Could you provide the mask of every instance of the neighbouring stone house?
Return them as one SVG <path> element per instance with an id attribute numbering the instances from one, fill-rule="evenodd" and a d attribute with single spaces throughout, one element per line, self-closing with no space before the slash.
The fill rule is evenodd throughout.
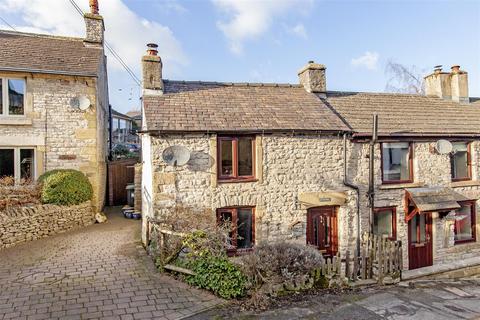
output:
<path id="1" fill-rule="evenodd" d="M 162 80 L 162 63 L 153 44 L 143 58 L 142 181 L 143 240 L 146 244 L 150 228 L 149 221 L 179 209 L 196 211 L 208 210 L 216 221 L 232 221 L 237 225 L 232 230 L 232 251 L 240 252 L 251 249 L 260 242 L 286 240 L 315 245 L 326 255 L 355 250 L 358 233 L 366 231 L 403 241 L 404 269 L 411 269 L 475 256 L 480 249 L 477 243 L 477 199 L 480 195 L 480 140 L 480 104 L 468 97 L 466 73 L 455 68 L 449 73 L 436 72 L 426 78 L 427 96 L 404 94 L 343 92 L 326 91 L 326 67 L 310 61 L 299 73 L 299 84 L 229 83 Z M 376 112 L 379 117 L 378 141 L 374 144 L 374 210 L 369 209 L 369 148 L 372 137 L 372 116 Z M 189 160 L 183 165 L 181 158 L 189 154 Z M 435 85 L 445 91 L 432 91 Z"/>
<path id="2" fill-rule="evenodd" d="M 103 209 L 105 195 L 108 106 L 108 92 L 106 62 L 104 50 L 104 26 L 103 19 L 98 13 L 98 3 L 91 1 L 92 12 L 84 15 L 86 26 L 86 38 L 78 38 L 44 35 L 0 30 L 0 176 L 14 176 L 16 180 L 35 180 L 45 171 L 61 168 L 71 168 L 80 170 L 88 176 L 94 188 L 93 205 L 99 210 Z"/>

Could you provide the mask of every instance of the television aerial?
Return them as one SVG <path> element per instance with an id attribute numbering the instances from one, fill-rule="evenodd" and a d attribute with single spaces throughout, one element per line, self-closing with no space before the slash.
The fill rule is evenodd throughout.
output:
<path id="1" fill-rule="evenodd" d="M 441 139 L 436 142 L 435 147 L 436 151 L 440 154 L 442 154 L 442 155 L 451 153 L 453 150 L 453 146 L 451 142 L 447 140 Z"/>
<path id="2" fill-rule="evenodd" d="M 83 111 L 87 110 L 91 105 L 91 102 L 89 98 L 85 96 L 81 96 L 79 97 L 75 97 L 70 100 L 70 106 L 75 109 L 78 109 Z"/>
<path id="3" fill-rule="evenodd" d="M 182 166 L 186 164 L 187 164 L 190 159 L 190 151 L 186 148 L 182 146 L 176 145 L 167 148 L 163 151 L 162 155 L 163 161 L 169 165 L 178 166 Z"/>

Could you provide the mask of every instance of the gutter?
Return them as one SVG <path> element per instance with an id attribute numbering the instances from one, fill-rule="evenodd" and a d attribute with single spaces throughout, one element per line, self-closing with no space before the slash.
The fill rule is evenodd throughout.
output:
<path id="1" fill-rule="evenodd" d="M 356 217 L 357 231 L 356 244 L 357 256 L 360 256 L 360 191 L 358 186 L 353 184 L 348 181 L 347 174 L 347 133 L 343 133 L 343 158 L 344 166 L 343 171 L 344 169 L 343 176 L 343 184 L 348 187 L 356 191 L 357 196 L 356 199 Z"/>
<path id="2" fill-rule="evenodd" d="M 94 73 L 71 72 L 66 71 L 46 70 L 37 69 L 21 68 L 11 67 L 13 68 L 7 67 L 0 67 L 0 71 L 18 72 L 33 73 L 48 74 L 61 75 L 74 76 L 93 77 L 98 78 L 98 75 Z"/>
<path id="3" fill-rule="evenodd" d="M 310 134 L 337 135 L 341 135 L 351 132 L 346 130 L 325 130 L 303 129 L 255 129 L 223 130 L 211 130 L 207 129 L 199 130 L 154 130 L 156 129 L 148 130 L 139 130 L 138 133 L 149 134 L 155 134 L 159 135 L 164 134 L 178 134 L 199 133 L 203 133 L 210 134 L 208 133 L 231 134 L 253 134 L 276 133 L 286 133 L 299 134 L 303 133 Z"/>

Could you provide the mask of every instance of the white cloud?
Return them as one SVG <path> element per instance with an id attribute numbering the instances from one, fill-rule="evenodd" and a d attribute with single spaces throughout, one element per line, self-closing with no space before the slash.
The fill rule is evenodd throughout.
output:
<path id="1" fill-rule="evenodd" d="M 243 43 L 247 40 L 256 38 L 268 31 L 276 18 L 286 14 L 291 10 L 295 10 L 304 12 L 306 7 L 312 6 L 313 0 L 265 0 L 261 1 L 255 0 L 212 0 L 213 4 L 223 13 L 227 15 L 226 21 L 217 21 L 217 26 L 224 34 L 228 40 L 230 49 L 234 54 L 241 54 L 243 51 Z"/>
<path id="2" fill-rule="evenodd" d="M 351 65 L 357 67 L 363 67 L 369 70 L 377 70 L 378 65 L 379 53 L 375 52 L 366 51 L 363 55 L 357 58 L 355 58 L 351 59 Z"/>
<path id="3" fill-rule="evenodd" d="M 138 73 L 140 69 L 140 59 L 146 49 L 146 43 L 155 42 L 159 44 L 159 52 L 167 69 L 174 72 L 189 62 L 179 42 L 169 28 L 157 22 L 144 19 L 136 14 L 125 5 L 122 0 L 102 0 L 100 4 L 100 13 L 104 18 L 106 33 L 106 40 L 132 69 Z M 0 0 L 0 11 L 9 14 L 18 14 L 23 22 L 13 25 L 18 31 L 45 33 L 84 37 L 85 33 L 85 27 L 83 19 L 74 8 L 68 0 L 51 0 L 47 1 L 43 0 Z M 109 67 L 119 71 L 121 66 L 111 55 L 108 60 Z M 89 11 L 87 0 L 76 0 L 83 11 Z"/>
<path id="4" fill-rule="evenodd" d="M 289 30 L 290 33 L 295 35 L 301 38 L 305 39 L 309 38 L 308 37 L 305 27 L 302 23 L 298 23 L 298 24 L 291 28 Z"/>

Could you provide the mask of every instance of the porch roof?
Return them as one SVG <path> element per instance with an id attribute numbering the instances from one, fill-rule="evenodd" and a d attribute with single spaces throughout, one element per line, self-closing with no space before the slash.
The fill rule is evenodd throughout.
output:
<path id="1" fill-rule="evenodd" d="M 457 202 L 472 200 L 448 187 L 427 187 L 425 188 L 411 188 L 405 189 L 412 203 L 416 208 L 418 213 L 437 211 L 444 211 L 458 209 L 462 206 Z"/>

